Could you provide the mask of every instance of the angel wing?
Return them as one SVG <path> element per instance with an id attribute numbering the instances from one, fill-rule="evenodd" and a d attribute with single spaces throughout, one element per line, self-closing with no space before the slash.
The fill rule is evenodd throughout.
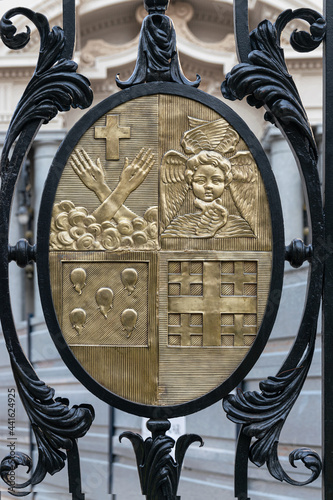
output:
<path id="1" fill-rule="evenodd" d="M 222 154 L 233 153 L 239 141 L 239 136 L 235 130 L 230 125 L 227 121 L 222 118 L 215 121 L 208 121 L 200 120 L 195 118 L 189 117 L 189 121 L 191 129 L 185 133 L 182 139 L 181 144 L 185 152 L 190 155 L 194 155 L 204 150 L 209 151 L 216 151 Z"/>
<path id="2" fill-rule="evenodd" d="M 209 121 L 196 118 L 188 116 L 190 128 L 191 129 L 195 128 L 201 125 L 209 123 Z"/>
<path id="3" fill-rule="evenodd" d="M 250 152 L 248 151 L 241 151 L 229 159 L 232 166 L 233 179 L 229 187 L 234 202 L 240 214 L 249 224 L 253 232 L 256 234 L 257 219 L 258 213 L 258 172 L 256 164 Z"/>
<path id="4" fill-rule="evenodd" d="M 162 160 L 161 171 L 161 180 L 160 184 L 161 192 L 161 209 L 160 214 L 161 229 L 162 231 L 168 226 L 172 219 L 177 215 L 189 189 L 189 186 L 185 179 L 185 174 L 187 157 L 177 151 L 171 150 L 164 155 Z"/>

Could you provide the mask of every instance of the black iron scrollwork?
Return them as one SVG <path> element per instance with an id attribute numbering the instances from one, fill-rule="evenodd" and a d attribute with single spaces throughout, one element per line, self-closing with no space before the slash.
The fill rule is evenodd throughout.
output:
<path id="1" fill-rule="evenodd" d="M 267 20 L 260 23 L 258 27 L 251 33 L 250 38 L 251 51 L 248 55 L 248 62 L 244 62 L 234 67 L 222 84 L 222 94 L 229 100 L 243 99 L 246 95 L 249 104 L 257 108 L 264 106 L 268 108 L 265 119 L 277 125 L 288 127 L 292 125 L 298 127 L 301 133 L 308 139 L 312 150 L 316 149 L 311 127 L 296 86 L 287 68 L 280 42 L 282 31 L 290 21 L 297 18 L 302 19 L 311 23 L 311 33 L 294 31 L 291 37 L 291 43 L 294 49 L 301 52 L 310 52 L 319 46 L 325 36 L 326 24 L 321 15 L 309 9 L 299 9 L 295 11 L 289 10 L 282 13 L 274 24 Z"/>
<path id="2" fill-rule="evenodd" d="M 54 390 L 40 380 L 22 350 L 15 327 L 10 301 L 8 271 L 9 261 L 16 260 L 19 265 L 23 266 L 36 258 L 36 248 L 28 245 L 23 241 L 14 247 L 8 246 L 8 233 L 11 205 L 16 182 L 24 160 L 41 125 L 50 121 L 60 111 L 65 111 L 73 107 L 85 108 L 91 105 L 92 93 L 89 82 L 86 78 L 76 73 L 77 64 L 62 55 L 72 53 L 72 47 L 68 47 L 68 41 L 63 30 L 55 26 L 51 31 L 46 16 L 24 8 L 11 9 L 0 21 L 1 37 L 6 46 L 12 49 L 22 49 L 30 40 L 30 28 L 24 33 L 16 34 L 16 27 L 12 24 L 11 18 L 19 14 L 23 15 L 33 22 L 39 31 L 41 42 L 39 58 L 36 69 L 17 107 L 10 124 L 3 149 L 1 160 L 0 231 L 1 236 L 0 257 L 0 294 L 2 298 L 0 313 L 3 331 L 18 391 L 32 425 L 38 448 L 38 463 L 29 480 L 22 484 L 13 484 L 12 476 L 8 473 L 20 466 L 28 466 L 28 473 L 32 467 L 31 457 L 18 452 L 3 459 L 0 466 L 1 477 L 10 487 L 10 492 L 15 496 L 24 496 L 30 493 L 25 491 L 15 491 L 40 483 L 48 472 L 53 475 L 65 466 L 66 454 L 60 449 L 68 451 L 76 447 L 76 439 L 84 436 L 90 427 L 94 418 L 94 409 L 89 405 L 82 405 L 69 408 L 69 400 L 54 397 Z M 9 150 L 15 145 L 11 156 Z"/>
<path id="3" fill-rule="evenodd" d="M 284 470 L 278 458 L 278 446 L 281 430 L 302 389 L 312 362 L 320 303 L 323 272 L 324 251 L 323 244 L 323 211 L 317 165 L 318 153 L 312 130 L 296 86 L 287 68 L 280 42 L 281 34 L 287 23 L 296 18 L 308 21 L 311 33 L 294 31 L 291 37 L 291 43 L 294 49 L 301 52 L 309 52 L 319 46 L 325 35 L 326 23 L 320 14 L 310 9 L 299 9 L 295 11 L 288 10 L 282 13 L 274 24 L 265 19 L 243 42 L 251 50 L 247 55 L 239 48 L 241 62 L 227 76 L 222 85 L 222 92 L 225 98 L 233 100 L 247 98 L 249 104 L 258 108 L 264 106 L 267 111 L 265 119 L 278 126 L 288 141 L 297 161 L 298 166 L 305 185 L 305 194 L 312 230 L 312 244 L 307 248 L 303 242 L 295 240 L 286 249 L 286 258 L 295 267 L 299 267 L 306 260 L 310 260 L 309 284 L 305 310 L 296 340 L 287 358 L 277 376 L 269 378 L 260 384 L 261 393 L 255 392 L 248 392 L 231 395 L 224 399 L 223 406 L 229 419 L 242 425 L 238 445 L 236 457 L 235 493 L 238 498 L 247 498 L 247 475 L 248 459 L 260 467 L 266 463 L 270 472 L 276 479 L 300 486 L 313 482 L 321 473 L 322 465 L 320 457 L 311 450 L 303 448 L 292 452 L 289 458 L 292 467 L 300 459 L 311 472 L 311 477 L 303 482 L 294 481 Z M 235 15 L 244 18 L 244 12 L 239 13 L 237 9 L 247 7 L 247 1 L 236 0 Z M 245 29 L 242 33 L 238 22 L 238 34 L 246 38 Z M 251 446 L 252 438 L 257 439 Z M 238 44 L 243 43 L 239 38 Z"/>
<path id="4" fill-rule="evenodd" d="M 144 20 L 142 25 L 136 66 L 132 76 L 126 81 L 119 81 L 119 74 L 116 79 L 117 85 L 122 89 L 124 89 L 140 83 L 155 81 L 165 81 L 178 83 L 196 87 L 200 86 L 201 78 L 197 75 L 196 82 L 191 82 L 184 76 L 179 59 L 177 48 L 176 34 L 174 26 L 170 18 L 164 14 L 169 4 L 169 0 L 148 0 L 144 2 L 145 9 L 148 11 L 148 15 Z"/>
<path id="5" fill-rule="evenodd" d="M 61 111 L 69 111 L 71 107 L 75 108 L 79 107 L 83 109 L 90 106 L 92 102 L 92 93 L 88 79 L 76 73 L 78 65 L 73 61 L 62 57 L 66 43 L 65 33 L 61 28 L 56 26 L 51 31 L 46 16 L 24 8 L 18 8 L 9 10 L 2 18 L 0 24 L 1 38 L 5 45 L 12 49 L 20 49 L 26 46 L 30 39 L 30 29 L 25 33 L 16 34 L 16 28 L 9 19 L 19 14 L 23 15 L 32 21 L 38 29 L 41 40 L 40 53 L 35 72 L 20 101 L 12 118 L 2 155 L 3 161 L 9 154 L 9 150 L 15 140 L 27 124 L 32 120 L 41 120 L 45 124 L 51 120 Z"/>
<path id="6" fill-rule="evenodd" d="M 147 427 L 152 433 L 152 437 L 145 440 L 139 435 L 131 432 L 124 432 L 120 437 L 120 442 L 124 437 L 130 440 L 135 451 L 143 496 L 146 495 L 148 500 L 175 500 L 181 498 L 176 496 L 183 462 L 187 450 L 192 443 L 199 442 L 202 447 L 204 442 L 201 437 L 197 435 L 184 435 L 179 438 L 176 444 L 174 461 L 170 453 L 176 443 L 173 439 L 165 434 L 170 428 L 171 424 L 168 420 L 148 420 Z"/>
<path id="7" fill-rule="evenodd" d="M 311 483 L 320 476 L 322 468 L 321 460 L 317 453 L 304 448 L 293 451 L 289 457 L 290 464 L 295 467 L 295 461 L 302 460 L 305 466 L 312 471 L 311 477 L 303 482 L 294 481 L 283 469 L 278 459 L 278 446 L 280 434 L 287 418 L 298 397 L 308 373 L 312 360 L 313 348 L 307 352 L 302 365 L 287 373 L 271 377 L 260 383 L 261 393 L 255 392 L 238 393 L 234 396 L 230 396 L 224 400 L 223 405 L 229 419 L 238 424 L 243 424 L 242 433 L 250 439 L 256 438 L 255 443 L 251 446 L 249 458 L 256 466 L 261 467 L 266 463 L 269 471 L 273 477 L 281 481 L 285 481 L 292 485 L 301 486 Z"/>

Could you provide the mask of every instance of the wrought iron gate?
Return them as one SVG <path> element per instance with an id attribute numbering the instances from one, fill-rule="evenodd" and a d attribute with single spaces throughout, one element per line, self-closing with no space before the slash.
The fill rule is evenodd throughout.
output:
<path id="1" fill-rule="evenodd" d="M 47 474 L 55 474 L 68 465 L 69 490 L 74 500 L 83 500 L 77 440 L 87 434 L 94 419 L 94 408 L 84 404 L 70 408 L 67 400 L 55 397 L 55 391 L 40 380 L 21 348 L 12 315 L 9 292 L 8 265 L 13 260 L 22 268 L 36 261 L 45 318 L 54 341 L 65 362 L 88 389 L 112 406 L 150 419 L 147 426 L 153 436 L 145 441 L 138 435 L 126 431 L 121 437 L 129 439 L 134 446 L 143 495 L 151 500 L 176 499 L 182 464 L 189 445 L 202 442 L 200 435 L 183 435 L 176 443 L 167 434 L 171 417 L 190 414 L 223 399 L 223 407 L 229 419 L 240 425 L 235 465 L 235 498 L 248 500 L 248 461 L 261 468 L 265 463 L 272 477 L 299 487 L 312 483 L 323 472 L 323 500 L 333 499 L 333 408 L 330 396 L 333 374 L 330 360 L 332 344 L 333 204 L 328 194 L 333 186 L 330 166 L 332 159 L 333 73 L 333 6 L 326 2 L 324 16 L 310 9 L 284 10 L 274 24 L 265 19 L 249 34 L 247 0 L 234 0 L 234 19 L 239 63 L 226 77 L 221 88 L 225 100 L 247 99 L 249 106 L 266 109 L 265 119 L 281 129 L 296 159 L 302 179 L 311 229 L 311 244 L 296 239 L 285 247 L 280 203 L 273 176 L 262 149 L 244 123 L 223 104 L 198 90 L 200 76 L 193 83 L 185 78 L 178 59 L 175 29 L 166 14 L 168 0 L 152 0 L 143 2 L 148 13 L 142 27 L 136 69 L 127 81 L 116 80 L 122 91 L 92 110 L 68 135 L 53 162 L 43 196 L 37 246 L 21 239 L 14 248 L 8 245 L 10 210 L 17 178 L 39 128 L 70 107 L 88 108 L 93 101 L 88 79 L 76 73 L 77 65 L 72 60 L 75 36 L 75 1 L 63 1 L 64 28 L 51 28 L 45 16 L 25 8 L 13 8 L 2 17 L 0 27 L 2 42 L 14 50 L 27 46 L 31 32 L 17 33 L 11 19 L 20 13 L 37 27 L 42 42 L 36 70 L 16 109 L 7 134 L 1 160 L 0 232 L 2 236 L 0 266 L 1 322 L 17 388 L 32 425 L 38 448 L 38 462 L 28 482 L 17 485 L 14 471 L 20 466 L 33 466 L 29 456 L 16 452 L 1 461 L 1 476 L 14 496 L 24 496 L 29 487 L 41 483 Z M 106 152 L 105 161 L 119 161 L 119 139 L 131 139 L 134 129 L 118 121 L 136 111 L 144 123 L 147 106 L 158 102 L 156 124 L 175 117 L 181 125 L 172 125 L 183 152 L 176 151 L 168 128 L 166 136 L 156 189 L 159 208 L 144 205 L 144 217 L 130 215 L 131 233 L 126 217 L 115 218 L 129 195 L 144 182 L 157 161 L 150 147 L 140 151 L 130 165 L 127 158 L 114 196 L 93 184 L 104 176 L 100 159 L 93 161 L 86 138 L 90 134 Z M 303 484 L 293 480 L 284 470 L 278 456 L 279 435 L 303 387 L 312 363 L 321 299 L 323 304 L 323 462 L 316 452 L 305 448 L 294 450 L 288 459 L 292 465 L 301 460 L 311 475 Z M 260 383 L 260 392 L 228 394 L 240 383 L 260 356 L 274 323 L 280 299 L 284 259 L 296 268 L 309 261 L 308 291 L 302 322 L 294 345 L 279 372 Z M 325 159 L 325 209 L 317 170 L 318 152 L 313 133 L 295 83 L 288 71 L 280 43 L 283 29 L 295 18 L 308 22 L 311 32 L 292 32 L 291 45 L 298 52 L 309 52 L 325 43 L 325 111 L 324 115 Z M 116 310 L 120 325 L 110 327 L 116 352 L 129 346 L 132 350 L 123 377 L 130 380 L 118 389 L 116 368 L 110 379 L 100 379 L 94 356 L 87 324 L 88 305 L 80 301 L 90 277 L 94 276 L 95 319 L 102 324 Z M 190 377 L 183 368 L 184 387 L 177 379 L 181 396 L 172 393 L 171 364 L 187 365 L 196 386 L 191 359 L 195 357 L 208 372 L 213 359 L 232 366 L 215 380 L 206 382 L 186 400 Z M 85 186 L 98 196 L 102 206 L 91 213 L 81 211 L 61 191 L 62 176 L 68 163 Z M 100 283 L 106 264 L 127 294 L 127 305 L 115 303 L 115 288 Z M 208 165 L 221 187 L 201 193 L 198 165 Z M 158 314 L 156 304 L 134 305 L 134 290 L 145 295 L 144 280 L 160 301 Z M 58 215 L 86 220 L 65 231 Z M 246 288 L 237 293 L 236 272 L 241 272 Z M 186 199 L 192 189 L 198 211 L 194 213 Z M 106 367 L 117 366 L 117 356 L 111 353 Z M 133 112 L 134 103 L 141 99 L 146 107 Z M 132 363 L 139 363 L 136 375 L 129 376 Z M 188 110 L 184 119 L 177 114 L 176 107 Z M 160 327 L 162 333 L 155 346 L 153 338 Z M 148 367 L 142 377 L 139 372 L 144 362 Z M 106 114 L 105 127 L 96 123 Z M 148 348 L 156 358 L 145 359 Z M 143 332 L 148 331 L 138 340 L 134 330 Z M 225 192 L 231 193 L 227 211 Z M 109 225 L 104 213 L 117 222 Z M 259 213 L 265 213 L 271 224 L 267 224 Z M 126 188 L 140 175 L 132 190 Z M 59 277 L 67 275 L 68 287 Z M 86 342 L 80 336 L 86 326 Z M 154 383 L 164 375 L 165 383 Z M 218 164 L 223 178 L 215 173 Z M 165 279 L 164 286 L 152 285 Z M 69 309 L 61 305 L 64 296 Z M 169 454 L 175 445 L 175 459 Z M 169 318 L 163 327 L 162 317 Z"/>

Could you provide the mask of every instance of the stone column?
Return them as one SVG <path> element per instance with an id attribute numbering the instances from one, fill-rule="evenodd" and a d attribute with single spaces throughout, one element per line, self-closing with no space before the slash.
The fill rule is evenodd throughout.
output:
<path id="1" fill-rule="evenodd" d="M 54 157 L 61 142 L 65 135 L 66 131 L 40 131 L 34 143 L 33 149 L 34 183 L 34 235 L 34 241 L 37 241 L 37 225 L 41 200 L 45 182 Z M 34 315 L 36 319 L 43 319 L 43 314 L 41 306 L 36 272 L 34 277 L 35 281 L 34 298 Z"/>
<path id="2" fill-rule="evenodd" d="M 303 232 L 304 228 L 303 213 L 304 200 L 302 190 L 302 183 L 294 157 L 287 142 L 278 129 L 272 126 L 269 129 L 264 140 L 264 146 L 268 155 L 278 186 L 282 205 L 285 230 L 285 240 L 287 245 L 295 238 L 304 238 Z"/>

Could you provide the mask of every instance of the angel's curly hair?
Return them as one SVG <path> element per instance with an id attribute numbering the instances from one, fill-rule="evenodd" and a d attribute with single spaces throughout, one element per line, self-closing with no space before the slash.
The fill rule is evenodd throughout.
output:
<path id="1" fill-rule="evenodd" d="M 233 178 L 231 164 L 229 160 L 221 155 L 221 154 L 214 151 L 202 151 L 186 161 L 186 165 L 185 178 L 187 183 L 191 186 L 194 174 L 198 168 L 202 165 L 211 165 L 218 168 L 223 172 L 225 181 L 225 188 L 232 182 Z"/>

